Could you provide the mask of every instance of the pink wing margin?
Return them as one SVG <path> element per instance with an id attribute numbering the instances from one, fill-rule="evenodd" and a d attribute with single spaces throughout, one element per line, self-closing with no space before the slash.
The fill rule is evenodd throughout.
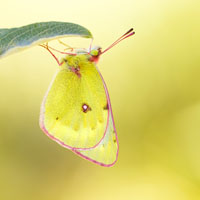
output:
<path id="1" fill-rule="evenodd" d="M 113 166 L 116 162 L 118 158 L 119 148 L 119 143 L 118 139 L 115 125 L 114 121 L 114 117 L 113 116 L 111 104 L 109 95 L 108 90 L 106 86 L 106 84 L 99 70 L 97 69 L 100 75 L 103 82 L 105 91 L 106 93 L 108 105 L 109 112 L 108 113 L 110 112 L 112 120 L 114 130 L 116 138 L 117 144 L 117 149 L 116 158 L 114 162 L 110 164 L 107 164 L 99 162 L 88 157 L 82 154 L 81 152 L 77 151 L 77 149 L 72 149 L 73 152 L 81 157 L 85 159 L 101 166 L 108 167 L 109 167 Z M 107 131 L 107 127 L 105 132 L 106 133 Z"/>
<path id="2" fill-rule="evenodd" d="M 92 149 L 98 146 L 99 144 L 104 138 L 106 134 L 107 129 L 109 124 L 109 113 L 111 109 L 108 109 L 108 114 L 106 128 L 103 136 L 97 144 L 92 147 L 86 148 L 79 148 L 73 147 L 68 145 L 56 138 L 52 135 L 49 133 L 44 124 L 45 110 L 45 104 L 47 96 L 56 77 L 60 70 L 58 70 L 54 76 L 45 95 L 42 102 L 40 112 L 39 123 L 40 127 L 43 131 L 48 137 L 56 142 L 65 148 L 75 151 L 73 150 L 87 150 Z M 106 93 L 108 106 L 110 104 L 109 95 L 108 97 L 108 92 L 103 79 L 100 73 L 99 73 L 103 81 L 105 91 Z M 100 71 L 97 68 L 98 72 Z M 111 108 L 110 105 L 109 108 Z"/>

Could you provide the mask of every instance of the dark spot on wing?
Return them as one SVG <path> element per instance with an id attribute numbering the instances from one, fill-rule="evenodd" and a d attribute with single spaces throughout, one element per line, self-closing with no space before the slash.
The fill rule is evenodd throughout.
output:
<path id="1" fill-rule="evenodd" d="M 82 111 L 85 113 L 87 113 L 87 112 L 92 110 L 90 106 L 88 104 L 84 103 L 83 103 L 82 107 Z"/>
<path id="2" fill-rule="evenodd" d="M 60 119 L 58 118 L 60 117 L 56 117 L 56 120 Z"/>
<path id="3" fill-rule="evenodd" d="M 113 138 L 113 142 L 116 143 L 117 141 L 114 129 L 113 132 L 114 135 Z"/>
<path id="4" fill-rule="evenodd" d="M 73 127 L 74 131 L 78 131 L 79 129 L 79 127 L 75 126 Z"/>
<path id="5" fill-rule="evenodd" d="M 109 109 L 108 102 L 103 108 L 104 110 L 108 110 L 108 107 Z"/>

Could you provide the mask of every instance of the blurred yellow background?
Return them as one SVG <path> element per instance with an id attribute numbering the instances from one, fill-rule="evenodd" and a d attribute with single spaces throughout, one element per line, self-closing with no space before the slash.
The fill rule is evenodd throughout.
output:
<path id="1" fill-rule="evenodd" d="M 200 64 L 200 0 L 171 0 L 165 1 L 155 0 L 141 1 L 125 0 L 78 1 L 58 0 L 54 1 L 40 0 L 29 1 L 22 0 L 2 1 L 0 10 L 1 28 L 15 27 L 42 21 L 63 21 L 77 23 L 86 27 L 94 34 L 94 44 L 99 45 L 104 49 L 130 28 L 134 28 L 136 32 L 135 36 L 125 40 L 102 56 L 98 65 L 103 75 L 109 89 L 120 145 L 119 159 L 115 166 L 108 168 L 101 167 L 82 159 L 48 138 L 40 129 L 38 123 L 40 104 L 51 80 L 58 66 L 48 52 L 39 47 L 34 47 L 25 51 L 9 56 L 0 60 L 0 88 L 1 92 L 0 105 L 0 125 L 1 129 L 0 152 L 0 199 L 5 200 L 37 200 L 88 200 L 92 199 L 117 200 L 127 199 L 142 200 L 200 200 L 200 194 Z M 90 43 L 90 39 L 66 38 L 65 42 L 73 46 L 88 47 Z"/>

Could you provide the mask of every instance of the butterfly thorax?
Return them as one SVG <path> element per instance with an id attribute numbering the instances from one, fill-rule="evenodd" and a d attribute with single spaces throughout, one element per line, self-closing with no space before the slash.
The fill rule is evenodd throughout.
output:
<path id="1" fill-rule="evenodd" d="M 64 63 L 66 63 L 68 67 L 80 68 L 81 66 L 86 64 L 89 63 L 89 55 L 85 54 L 80 54 L 76 55 L 67 55 L 64 60 Z"/>
<path id="2" fill-rule="evenodd" d="M 90 52 L 77 50 L 77 54 L 75 55 L 68 55 L 62 60 L 62 64 L 63 63 L 61 67 L 65 69 L 69 69 L 70 70 L 76 74 L 80 77 L 81 75 L 80 73 L 82 69 L 88 66 L 89 67 L 91 67 L 92 64 L 93 66 L 98 62 L 101 51 L 101 48 L 98 47 L 98 49 L 92 49 Z"/>

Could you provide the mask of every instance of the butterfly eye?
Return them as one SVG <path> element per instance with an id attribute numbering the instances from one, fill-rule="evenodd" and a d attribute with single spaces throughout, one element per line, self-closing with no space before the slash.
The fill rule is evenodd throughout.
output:
<path id="1" fill-rule="evenodd" d="M 90 55 L 93 56 L 98 56 L 99 54 L 99 50 L 95 49 L 93 49 L 92 51 L 91 49 Z"/>

